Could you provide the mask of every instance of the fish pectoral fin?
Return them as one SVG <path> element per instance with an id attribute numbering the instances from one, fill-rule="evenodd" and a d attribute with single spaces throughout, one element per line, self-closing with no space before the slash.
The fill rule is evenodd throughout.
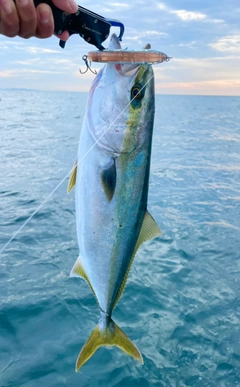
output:
<path id="1" fill-rule="evenodd" d="M 131 356 L 143 364 L 143 359 L 141 354 L 137 347 L 132 342 L 122 330 L 115 324 L 113 320 L 110 320 L 108 327 L 105 329 L 101 329 L 99 323 L 95 328 L 86 342 L 83 347 L 77 359 L 76 364 L 76 372 L 88 361 L 97 350 L 99 348 L 103 346 L 116 346 L 123 350 L 127 354 Z"/>
<path id="2" fill-rule="evenodd" d="M 73 169 L 72 170 L 69 180 L 67 190 L 68 194 L 69 194 L 76 184 L 77 171 L 77 167 L 78 163 L 76 160 L 76 162 Z"/>
<path id="3" fill-rule="evenodd" d="M 159 227 L 154 219 L 151 214 L 147 211 L 146 212 L 143 221 L 140 231 L 139 235 L 135 249 L 135 253 L 141 244 L 148 240 L 150 240 L 162 235 L 162 233 Z"/>
<path id="4" fill-rule="evenodd" d="M 101 176 L 102 185 L 106 196 L 109 201 L 111 201 L 113 197 L 115 191 L 116 185 L 116 180 L 117 176 L 116 169 L 115 159 L 110 160 L 112 161 L 110 166 L 102 171 Z"/>

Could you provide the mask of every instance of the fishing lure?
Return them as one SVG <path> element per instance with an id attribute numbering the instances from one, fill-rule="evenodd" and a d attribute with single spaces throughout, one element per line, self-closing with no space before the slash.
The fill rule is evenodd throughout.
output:
<path id="1" fill-rule="evenodd" d="M 168 61 L 172 58 L 159 51 L 151 50 L 151 45 L 149 44 L 142 50 L 126 50 L 118 49 L 114 50 L 92 51 L 82 57 L 86 65 L 86 70 L 84 71 L 79 70 L 81 74 L 85 74 L 89 70 L 96 75 L 96 71 L 91 69 L 91 62 L 103 63 L 124 64 L 157 64 Z"/>
<path id="2" fill-rule="evenodd" d="M 161 63 L 165 61 L 169 61 L 171 59 L 167 55 L 159 51 L 148 49 L 138 50 L 140 51 L 132 50 L 127 50 L 118 49 L 114 50 L 90 51 L 87 56 L 88 60 L 92 62 L 105 63 L 119 63 L 124 64 L 128 63 L 141 64 L 156 64 Z M 150 45 L 147 46 L 150 47 Z"/>

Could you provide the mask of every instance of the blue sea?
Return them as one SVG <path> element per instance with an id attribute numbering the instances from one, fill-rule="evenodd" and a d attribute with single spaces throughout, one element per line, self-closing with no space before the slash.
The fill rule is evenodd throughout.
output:
<path id="1" fill-rule="evenodd" d="M 213 387 L 240 386 L 240 97 L 182 96 L 157 95 L 148 208 L 161 228 L 163 236 L 142 245 L 135 258 L 125 291 L 114 312 L 113 318 L 143 353 L 143 366 L 117 348 L 102 348 L 75 374 L 75 362 L 81 348 L 98 321 L 99 314 L 95 300 L 87 284 L 82 280 L 68 276 L 78 254 L 75 222 L 74 193 L 67 194 L 67 176 L 75 161 L 80 130 L 88 94 L 80 93 L 0 90 L 0 250 L 4 249 L 0 256 L 0 387 L 186 387 Z M 14 234 L 13 240 L 4 248 Z"/>

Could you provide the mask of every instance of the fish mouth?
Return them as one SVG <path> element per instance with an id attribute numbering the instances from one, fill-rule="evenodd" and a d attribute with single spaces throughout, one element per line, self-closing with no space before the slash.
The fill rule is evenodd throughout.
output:
<path id="1" fill-rule="evenodd" d="M 113 33 L 110 40 L 109 46 L 109 50 L 121 50 L 122 48 L 119 40 L 116 34 L 114 33 Z"/>
<path id="2" fill-rule="evenodd" d="M 138 71 L 141 65 L 142 64 L 136 63 L 117 63 L 115 64 L 114 65 L 115 69 L 122 75 L 127 76 L 131 76 L 135 75 Z M 118 38 L 116 34 L 112 34 L 109 45 L 109 50 L 122 50 L 122 48 Z"/>

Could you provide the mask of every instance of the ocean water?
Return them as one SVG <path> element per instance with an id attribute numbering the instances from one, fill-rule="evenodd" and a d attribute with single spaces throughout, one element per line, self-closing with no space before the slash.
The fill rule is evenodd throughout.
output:
<path id="1" fill-rule="evenodd" d="M 240 97 L 157 96 L 148 208 L 161 228 L 164 235 L 141 246 L 132 267 L 126 289 L 114 313 L 114 319 L 143 353 L 144 365 L 140 365 L 117 348 L 101 348 L 77 374 L 74 369 L 78 353 L 98 321 L 98 309 L 88 285 L 82 280 L 69 277 L 69 273 L 78 255 L 74 209 L 74 194 L 66 195 L 67 183 L 64 179 L 74 164 L 87 94 L 75 93 L 1 90 L 0 113 L 0 250 L 38 208 L 38 211 L 16 236 L 0 255 L 0 387 L 99 387 L 165 387 L 206 386 L 211 387 L 240 386 Z"/>

